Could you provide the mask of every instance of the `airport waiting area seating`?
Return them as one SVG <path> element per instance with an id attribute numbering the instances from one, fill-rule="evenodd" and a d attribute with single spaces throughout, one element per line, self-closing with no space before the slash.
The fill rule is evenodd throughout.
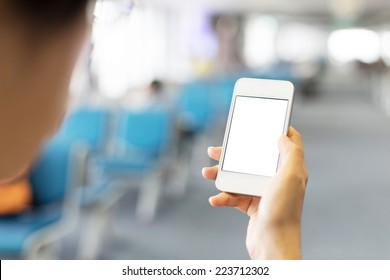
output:
<path id="1" fill-rule="evenodd" d="M 85 106 L 80 108 L 79 108 L 72 112 L 66 117 L 57 137 L 61 138 L 68 142 L 81 141 L 86 145 L 87 145 L 90 152 L 102 151 L 104 148 L 107 140 L 110 117 L 110 112 L 104 108 L 97 108 L 89 106 Z"/>
<path id="2" fill-rule="evenodd" d="M 29 210 L 18 215 L 5 217 L 0 217 L 0 256 L 3 258 L 25 258 L 29 259 L 50 258 L 55 258 L 54 242 L 72 230 L 78 214 L 79 194 L 74 180 L 75 176 L 72 172 L 77 169 L 77 160 L 74 156 L 81 153 L 76 146 L 58 139 L 54 139 L 45 146 L 31 173 L 30 180 L 33 192 L 34 199 L 34 203 Z"/>
<path id="3" fill-rule="evenodd" d="M 81 202 L 82 206 L 87 206 L 104 202 L 108 202 L 108 199 L 101 199 L 106 197 L 114 191 L 113 185 L 107 180 L 102 180 L 99 182 L 90 182 L 90 163 L 93 159 L 95 157 L 106 152 L 107 144 L 109 140 L 109 130 L 111 119 L 111 113 L 108 109 L 89 106 L 83 106 L 70 113 L 66 118 L 60 130 L 57 135 L 58 138 L 70 143 L 77 143 L 79 146 L 83 146 L 85 153 L 84 157 L 79 157 L 81 170 L 80 170 L 78 179 L 78 185 L 81 191 Z"/>
<path id="4" fill-rule="evenodd" d="M 81 173 L 91 175 L 78 181 L 82 191 L 82 198 L 81 202 L 83 206 L 98 205 L 103 208 L 109 208 L 116 202 L 127 188 L 129 179 L 142 178 L 147 174 L 151 174 L 156 170 L 160 160 L 166 156 L 172 133 L 172 115 L 170 110 L 162 108 L 153 108 L 137 111 L 123 109 L 115 112 L 111 112 L 104 108 L 82 107 L 69 114 L 57 136 L 64 141 L 81 144 L 88 153 L 80 165 L 84 167 Z"/>
<path id="5" fill-rule="evenodd" d="M 135 111 L 121 110 L 118 115 L 115 132 L 112 137 L 112 141 L 114 148 L 112 154 L 97 157 L 94 162 L 94 168 L 101 178 L 110 178 L 115 181 L 124 188 L 129 189 L 134 186 L 139 186 L 139 195 L 136 213 L 140 220 L 149 221 L 153 219 L 157 209 L 159 200 L 162 193 L 163 183 L 162 179 L 165 166 L 165 162 L 169 156 L 169 152 L 172 144 L 173 122 L 171 111 L 166 108 L 150 108 L 140 111 Z"/>
<path id="6" fill-rule="evenodd" d="M 107 176 L 126 176 L 126 174 L 138 173 L 150 167 L 156 159 L 163 154 L 168 147 L 172 131 L 172 118 L 171 114 L 168 110 L 160 108 L 153 108 L 141 111 L 128 111 L 124 110 L 119 113 L 116 129 L 112 138 L 112 142 L 114 147 L 112 154 L 98 158 L 102 165 L 103 171 Z"/>

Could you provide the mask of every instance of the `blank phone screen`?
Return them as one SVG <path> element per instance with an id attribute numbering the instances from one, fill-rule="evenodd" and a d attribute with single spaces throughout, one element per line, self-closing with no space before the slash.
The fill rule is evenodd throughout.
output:
<path id="1" fill-rule="evenodd" d="M 272 176 L 276 173 L 279 157 L 278 140 L 283 133 L 288 106 L 288 100 L 242 96 L 236 96 L 234 106 L 233 113 L 222 166 L 222 170 L 224 171 L 264 176 Z"/>

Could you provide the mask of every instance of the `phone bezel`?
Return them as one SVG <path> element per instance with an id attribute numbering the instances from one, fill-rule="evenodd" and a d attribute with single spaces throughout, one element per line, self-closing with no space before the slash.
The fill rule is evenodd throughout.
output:
<path id="1" fill-rule="evenodd" d="M 288 100 L 287 110 L 282 134 L 287 135 L 290 122 L 293 104 L 294 92 L 294 85 L 288 81 L 245 78 L 241 78 L 236 82 L 232 99 L 222 147 L 221 159 L 223 160 L 225 156 L 225 151 L 232 121 L 235 101 L 237 96 L 255 97 L 259 98 L 278 99 Z M 255 175 L 225 171 L 222 170 L 222 166 L 223 162 L 220 162 L 218 169 L 218 174 L 216 180 L 216 186 L 220 191 L 253 196 L 262 196 L 272 177 Z"/>

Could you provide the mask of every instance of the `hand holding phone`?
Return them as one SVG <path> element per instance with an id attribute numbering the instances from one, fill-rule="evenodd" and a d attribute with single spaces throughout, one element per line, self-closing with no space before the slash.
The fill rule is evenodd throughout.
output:
<path id="1" fill-rule="evenodd" d="M 249 254 L 252 259 L 301 259 L 301 245 L 300 241 L 302 209 L 308 176 L 304 160 L 303 147 L 301 136 L 294 128 L 289 128 L 288 136 L 282 136 L 279 140 L 280 162 L 280 166 L 275 176 L 272 178 L 266 191 L 262 197 L 242 195 L 223 192 L 209 199 L 211 205 L 215 207 L 232 207 L 246 214 L 250 217 L 247 233 L 246 243 Z M 215 180 L 218 172 L 218 166 L 204 168 L 202 171 L 204 177 L 209 180 Z M 209 156 L 215 160 L 219 160 L 221 156 L 222 147 L 212 147 L 208 149 Z"/>
<path id="2" fill-rule="evenodd" d="M 292 106 L 293 92 L 293 87 L 291 83 L 282 81 L 247 79 L 240 79 L 236 84 L 225 135 L 223 147 L 213 147 L 208 149 L 208 153 L 211 158 L 221 162 L 216 166 L 202 169 L 203 177 L 210 180 L 216 180 L 217 188 L 223 192 L 210 198 L 210 205 L 217 207 L 224 206 L 233 207 L 240 211 L 245 213 L 250 217 L 246 242 L 248 251 L 252 259 L 301 259 L 301 245 L 300 241 L 302 209 L 307 180 L 307 172 L 305 164 L 302 140 L 300 134 L 294 129 L 289 127 Z"/>

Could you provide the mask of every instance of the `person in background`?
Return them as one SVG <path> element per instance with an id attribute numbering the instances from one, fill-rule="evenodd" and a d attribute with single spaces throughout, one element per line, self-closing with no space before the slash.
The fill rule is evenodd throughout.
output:
<path id="1" fill-rule="evenodd" d="M 162 81 L 155 79 L 146 87 L 139 90 L 135 90 L 129 91 L 122 102 L 123 106 L 127 109 L 133 110 L 140 111 L 152 108 L 157 108 L 165 106 L 167 102 L 168 96 L 165 95 L 164 89 L 164 85 Z"/>
<path id="2" fill-rule="evenodd" d="M 74 66 L 89 31 L 90 23 L 87 14 L 88 0 L 0 0 L 0 156 L 0 215 L 13 215 L 26 209 L 33 200 L 31 187 L 28 182 L 28 171 L 43 144 L 58 128 L 66 109 L 68 88 Z"/>
<path id="3" fill-rule="evenodd" d="M 41 147 L 59 126 L 66 109 L 68 88 L 75 63 L 90 30 L 90 22 L 87 15 L 89 0 L 0 0 L 0 156 L 0 206 L 11 205 L 4 213 L 14 214 L 25 209 L 31 201 L 31 189 L 27 182 L 28 172 Z M 261 199 L 222 193 L 210 199 L 212 206 L 227 206 L 234 207 L 250 216 L 247 239 L 247 247 L 252 258 L 265 258 L 294 259 L 301 258 L 300 240 L 301 215 L 307 177 L 304 161 L 301 137 L 294 129 L 290 129 L 288 137 L 281 137 L 280 148 L 282 164 L 267 193 Z M 203 169 L 203 175 L 209 179 L 215 179 L 217 167 Z M 214 159 L 218 160 L 220 156 L 220 148 L 209 148 L 209 155 Z"/>
<path id="4" fill-rule="evenodd" d="M 153 80 L 150 85 L 149 88 L 150 88 L 150 92 L 152 95 L 156 95 L 158 96 L 163 92 L 164 88 L 164 87 L 163 83 L 159 80 Z"/>

